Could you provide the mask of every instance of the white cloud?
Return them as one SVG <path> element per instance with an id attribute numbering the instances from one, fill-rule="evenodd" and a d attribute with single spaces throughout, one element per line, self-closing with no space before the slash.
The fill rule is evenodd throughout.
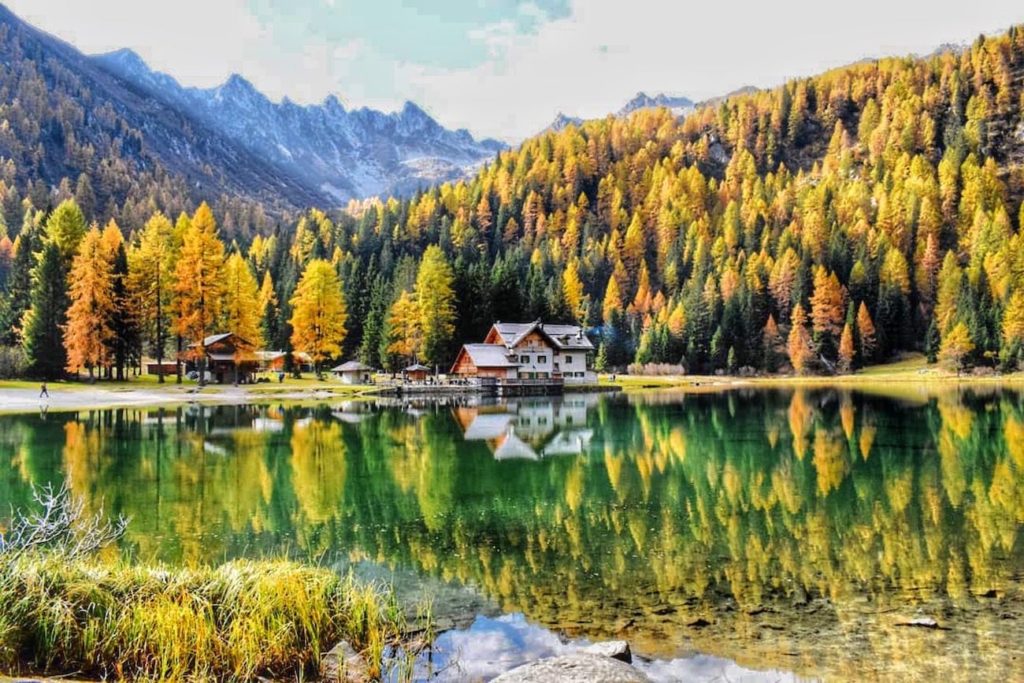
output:
<path id="1" fill-rule="evenodd" d="M 130 47 L 134 49 L 155 68 L 169 72 L 182 82 L 189 85 L 210 86 L 220 83 L 234 71 L 249 75 L 248 66 L 259 63 L 264 48 L 271 40 L 271 28 L 260 24 L 246 8 L 247 0 L 177 0 L 173 2 L 125 2 L 121 0 L 90 0 L 86 2 L 69 2 L 65 0 L 5 0 L 12 11 L 31 23 L 66 40 L 85 52 L 91 53 Z"/>
<path id="2" fill-rule="evenodd" d="M 471 30 L 466 34 L 469 40 L 483 44 L 487 47 L 489 56 L 493 59 L 501 58 L 507 50 L 515 45 L 517 38 L 516 24 L 510 20 L 504 20 Z"/>
<path id="3" fill-rule="evenodd" d="M 594 118 L 616 110 L 638 91 L 678 93 L 698 99 L 715 96 L 751 84 L 764 87 L 868 57 L 928 52 L 945 42 L 969 42 L 980 32 L 999 31 L 1024 18 L 1024 12 L 1015 3 L 981 0 L 966 4 L 958 0 L 903 2 L 865 0 L 839 18 L 816 1 L 710 3 L 706 2 L 650 0 L 574 0 L 571 16 L 542 24 L 535 35 L 501 35 L 500 48 L 485 62 L 469 69 L 435 69 L 407 63 L 399 68 L 397 88 L 415 98 L 448 125 L 464 126 L 480 134 L 518 139 L 544 128 L 558 111 Z"/>
<path id="4" fill-rule="evenodd" d="M 173 2 L 133 0 L 7 0 L 11 9 L 31 22 L 70 41 L 87 53 L 132 46 L 153 66 L 190 85 L 210 86 L 220 83 L 232 72 L 241 73 L 274 99 L 287 95 L 299 102 L 321 101 L 328 92 L 341 93 L 348 104 L 393 108 L 407 98 L 416 101 L 448 127 L 466 127 L 476 134 L 518 139 L 544 128 L 558 112 L 594 118 L 617 109 L 638 91 L 677 93 L 699 98 L 715 96 L 748 84 L 767 86 L 867 57 L 930 51 L 944 42 L 970 42 L 978 33 L 998 31 L 1024 19 L 1021 5 L 1003 0 L 863 0 L 839 16 L 816 0 L 713 2 L 689 0 L 573 0 L 570 16 L 553 20 L 533 2 L 520 5 L 519 19 L 485 25 L 471 31 L 466 39 L 486 45 L 485 60 L 469 68 L 443 69 L 385 59 L 369 38 L 335 45 L 318 37 L 296 47 L 286 15 L 264 24 L 249 12 L 249 0 L 177 0 Z M 529 32 L 515 28 L 522 18 L 532 23 Z"/>

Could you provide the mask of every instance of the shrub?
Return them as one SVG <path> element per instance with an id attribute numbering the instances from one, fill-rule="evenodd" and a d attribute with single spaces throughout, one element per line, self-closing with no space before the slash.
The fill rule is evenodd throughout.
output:
<path id="1" fill-rule="evenodd" d="M 629 375 L 656 376 L 661 376 L 682 375 L 686 374 L 686 370 L 684 366 L 675 364 L 659 363 L 649 363 L 643 364 L 635 363 L 629 365 L 627 369 Z"/>
<path id="2" fill-rule="evenodd" d="M 26 376 L 28 362 L 24 350 L 19 346 L 0 346 L 0 379 L 14 379 Z"/>

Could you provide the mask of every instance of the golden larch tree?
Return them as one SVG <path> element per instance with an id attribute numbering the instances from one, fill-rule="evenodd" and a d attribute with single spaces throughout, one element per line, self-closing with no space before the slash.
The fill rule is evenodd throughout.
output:
<path id="1" fill-rule="evenodd" d="M 87 368 L 91 378 L 95 367 L 108 367 L 112 359 L 110 345 L 114 336 L 111 321 L 115 306 L 111 263 L 104 246 L 101 232 L 94 226 L 85 235 L 74 258 L 69 276 L 71 302 L 64 332 L 64 343 L 67 354 L 67 369 L 76 372 L 82 368 Z"/>
<path id="2" fill-rule="evenodd" d="M 852 326 L 848 323 L 843 326 L 838 352 L 838 362 L 837 367 L 840 372 L 847 373 L 852 369 L 855 355 L 854 339 Z"/>
<path id="3" fill-rule="evenodd" d="M 176 264 L 174 289 L 175 329 L 182 338 L 195 345 L 189 355 L 203 364 L 205 357 L 202 345 L 204 338 L 214 333 L 214 327 L 220 317 L 224 285 L 223 279 L 224 247 L 217 234 L 217 225 L 210 208 L 204 201 L 185 228 L 180 256 Z M 205 367 L 201 367 L 200 382 L 204 376 Z"/>
<path id="4" fill-rule="evenodd" d="M 224 299 L 222 307 L 222 329 L 233 332 L 237 336 L 249 343 L 252 348 L 258 348 L 263 346 L 259 292 L 256 280 L 246 260 L 237 252 L 233 252 L 226 261 L 224 267 Z"/>
<path id="5" fill-rule="evenodd" d="M 811 338 L 806 326 L 807 317 L 802 304 L 797 304 L 792 311 L 791 320 L 791 328 L 788 336 L 787 347 L 789 358 L 795 372 L 802 374 L 809 370 L 814 354 L 811 344 Z"/>
<path id="6" fill-rule="evenodd" d="M 168 319 L 174 282 L 173 273 L 175 254 L 174 226 L 164 214 L 157 212 L 152 215 L 145 225 L 137 242 L 128 251 L 128 268 L 127 289 L 137 308 L 143 333 L 148 336 L 158 363 L 162 365 L 169 323 Z M 159 382 L 164 383 L 164 375 L 162 371 L 159 375 Z"/>
<path id="7" fill-rule="evenodd" d="M 1002 323 L 1002 331 L 1005 345 L 1009 347 L 1016 343 L 1024 343 L 1024 288 L 1020 288 L 1011 295 L 1004 313 Z"/>
<path id="8" fill-rule="evenodd" d="M 873 357 L 877 343 L 875 326 L 868 310 L 864 302 L 861 302 L 858 311 L 856 321 L 857 329 L 857 333 L 860 343 L 860 347 L 858 353 L 862 363 L 866 363 Z"/>
<path id="9" fill-rule="evenodd" d="M 966 365 L 966 361 L 974 350 L 975 346 L 972 340 L 970 332 L 965 322 L 958 322 L 943 339 L 939 352 L 939 359 L 955 369 L 959 375 Z"/>
<path id="10" fill-rule="evenodd" d="M 420 265 L 415 287 L 415 294 L 421 319 L 422 341 L 421 359 L 426 363 L 435 364 L 442 361 L 447 347 L 454 333 L 455 312 L 454 274 L 441 249 L 436 245 L 432 245 L 426 249 Z"/>
<path id="11" fill-rule="evenodd" d="M 577 321 L 583 321 L 585 318 L 584 299 L 584 286 L 579 274 L 579 266 L 578 259 L 572 258 L 567 265 L 563 277 L 562 285 L 563 295 L 568 309 Z"/>
<path id="12" fill-rule="evenodd" d="M 622 297 L 617 279 L 614 275 L 609 279 L 605 294 L 602 307 L 603 322 L 607 323 L 610 322 L 612 317 L 615 312 L 621 312 L 622 308 Z"/>
<path id="13" fill-rule="evenodd" d="M 835 274 L 829 274 L 824 267 L 819 267 L 814 273 L 814 291 L 810 299 L 812 327 L 817 339 L 821 342 L 822 347 L 834 350 L 838 345 L 839 338 L 843 329 L 846 306 L 846 293 Z"/>
<path id="14" fill-rule="evenodd" d="M 291 342 L 294 349 L 308 353 L 313 360 L 316 373 L 320 374 L 320 365 L 324 360 L 338 356 L 347 333 L 346 326 L 348 315 L 341 282 L 335 269 L 327 260 L 313 259 L 307 265 L 290 301 L 293 311 L 290 323 L 293 329 Z"/>
<path id="15" fill-rule="evenodd" d="M 396 355 L 405 360 L 417 360 L 422 344 L 422 335 L 421 318 L 418 304 L 414 296 L 409 291 L 402 291 L 390 308 L 388 320 L 391 341 L 387 348 L 388 353 Z"/>

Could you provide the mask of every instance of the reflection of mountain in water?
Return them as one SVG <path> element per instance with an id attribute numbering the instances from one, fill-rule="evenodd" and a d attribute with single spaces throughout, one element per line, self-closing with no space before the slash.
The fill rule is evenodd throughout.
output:
<path id="1" fill-rule="evenodd" d="M 486 441 L 496 460 L 538 460 L 542 457 L 584 454 L 588 449 L 595 432 L 587 426 L 587 410 L 597 404 L 599 398 L 593 394 L 577 394 L 558 399 L 531 400 L 526 399 L 488 407 L 477 406 L 456 408 L 453 412 L 464 433 L 465 441 Z"/>

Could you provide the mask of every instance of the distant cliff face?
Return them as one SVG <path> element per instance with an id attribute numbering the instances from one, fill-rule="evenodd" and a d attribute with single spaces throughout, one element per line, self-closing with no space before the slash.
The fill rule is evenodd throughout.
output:
<path id="1" fill-rule="evenodd" d="M 388 114 L 365 108 L 349 111 L 332 95 L 319 105 L 302 106 L 286 100 L 275 104 L 241 76 L 235 75 L 219 86 L 209 89 L 185 88 L 169 76 L 151 70 L 138 55 L 127 49 L 90 58 L 99 67 L 173 108 L 188 113 L 220 135 L 245 148 L 250 153 L 273 164 L 336 203 L 363 197 L 404 193 L 467 174 L 506 146 L 496 140 L 475 140 L 466 130 L 448 131 L 412 102 L 407 102 L 401 111 Z"/>
<path id="2" fill-rule="evenodd" d="M 686 97 L 672 96 L 661 94 L 652 97 L 643 92 L 639 93 L 622 108 L 617 112 L 617 116 L 623 116 L 642 109 L 663 107 L 668 109 L 677 117 L 687 115 L 695 109 L 695 103 Z"/>

